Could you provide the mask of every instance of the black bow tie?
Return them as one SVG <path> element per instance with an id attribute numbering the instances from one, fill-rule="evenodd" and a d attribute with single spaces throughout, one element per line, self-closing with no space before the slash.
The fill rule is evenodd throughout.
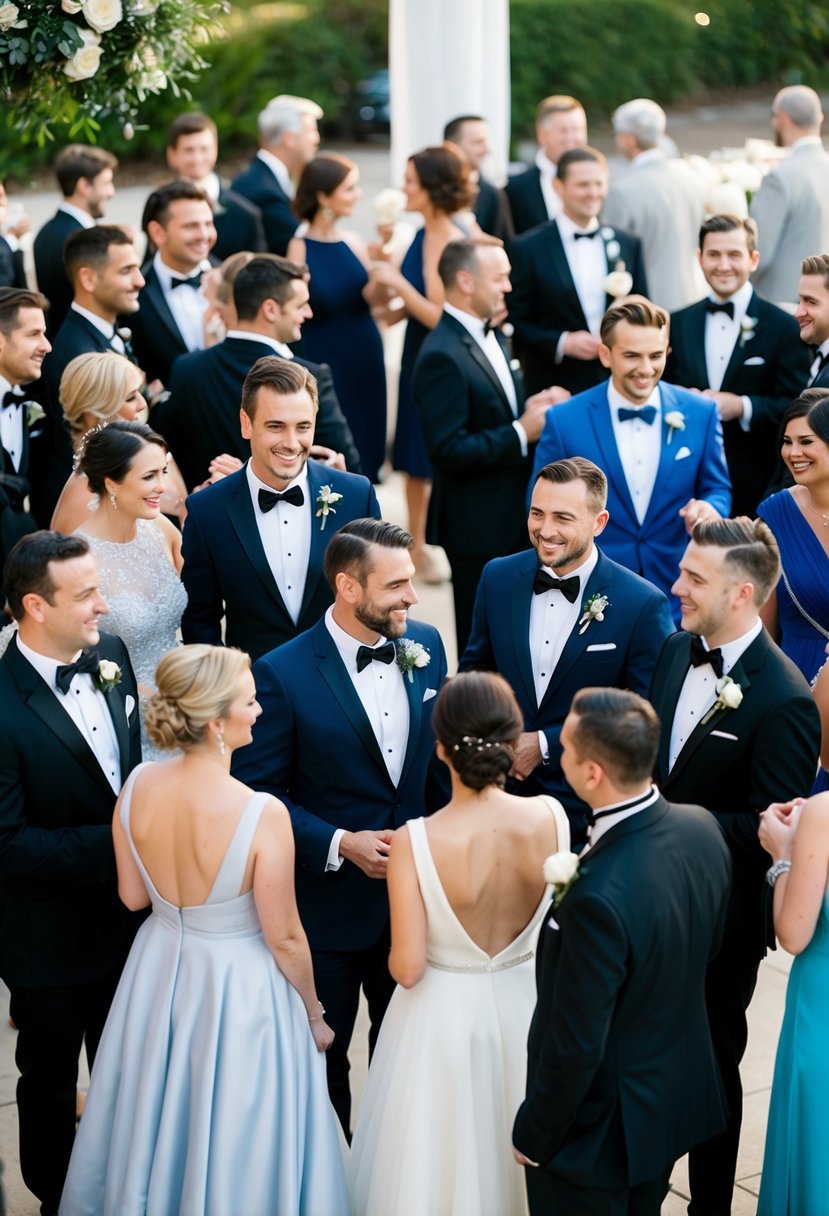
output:
<path id="1" fill-rule="evenodd" d="M 622 422 L 637 419 L 639 419 L 647 425 L 651 425 L 656 417 L 657 411 L 655 406 L 651 405 L 647 405 L 639 408 L 635 408 L 619 407 L 618 412 L 619 421 Z"/>
<path id="2" fill-rule="evenodd" d="M 574 237 L 576 240 L 583 239 L 593 239 L 599 233 L 600 229 L 597 228 L 589 232 L 574 232 Z"/>
<path id="3" fill-rule="evenodd" d="M 0 409 L 20 407 L 24 400 L 23 396 L 18 393 L 15 388 L 10 388 L 4 395 L 0 404 Z"/>
<path id="4" fill-rule="evenodd" d="M 72 663 L 60 666 L 56 669 L 55 680 L 57 688 L 64 693 L 68 693 L 73 677 L 77 674 L 89 674 L 94 675 L 98 673 L 99 665 L 99 658 L 95 649 L 82 652 L 77 660 Z"/>
<path id="5" fill-rule="evenodd" d="M 717 648 L 708 650 L 704 647 L 701 637 L 693 636 L 691 640 L 690 655 L 690 661 L 693 667 L 709 664 L 719 679 L 723 677 L 723 658 L 721 649 Z"/>
<path id="6" fill-rule="evenodd" d="M 580 580 L 578 576 L 560 579 L 551 576 L 545 569 L 541 568 L 536 573 L 533 588 L 534 594 L 541 594 L 549 590 L 559 590 L 571 605 L 577 600 L 580 590 Z"/>
<path id="7" fill-rule="evenodd" d="M 497 328 L 492 321 L 488 319 L 484 322 L 483 331 L 484 339 L 491 333 L 495 333 Z"/>
<path id="8" fill-rule="evenodd" d="M 396 655 L 396 649 L 393 641 L 388 641 L 382 645 L 374 647 L 360 645 L 357 652 L 357 672 L 362 672 L 371 662 L 375 660 L 388 664 L 392 663 Z"/>
<path id="9" fill-rule="evenodd" d="M 709 298 L 705 302 L 705 308 L 707 313 L 715 314 L 718 312 L 725 312 L 732 320 L 734 317 L 734 306 L 733 301 L 720 302 Z"/>
<path id="10" fill-rule="evenodd" d="M 200 270 L 198 273 L 186 278 L 173 277 L 171 281 L 171 289 L 173 290 L 181 286 L 186 285 L 194 290 L 199 291 L 201 287 L 201 281 L 202 273 Z"/>
<path id="11" fill-rule="evenodd" d="M 269 513 L 281 501 L 300 508 L 304 502 L 304 496 L 302 488 L 298 485 L 294 485 L 284 492 L 274 492 L 261 488 L 258 492 L 258 503 L 260 510 L 264 513 Z"/>

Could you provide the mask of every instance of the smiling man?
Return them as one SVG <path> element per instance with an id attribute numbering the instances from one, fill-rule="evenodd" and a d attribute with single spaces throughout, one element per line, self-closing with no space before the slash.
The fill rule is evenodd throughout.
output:
<path id="1" fill-rule="evenodd" d="M 829 254 L 822 254 L 804 259 L 801 266 L 801 277 L 798 289 L 798 305 L 794 315 L 799 327 L 801 341 L 816 349 L 811 352 L 813 358 L 806 387 L 829 388 Z"/>
<path id="2" fill-rule="evenodd" d="M 632 297 L 608 309 L 602 321 L 599 357 L 610 373 L 610 380 L 548 411 L 545 427 L 535 455 L 535 471 L 552 461 L 579 454 L 595 462 L 607 475 L 610 518 L 602 543 L 606 554 L 668 593 L 688 535 L 699 521 L 729 514 L 731 500 L 729 480 L 723 453 L 722 432 L 714 404 L 698 395 L 660 382 L 665 365 L 669 338 L 669 314 L 642 297 Z"/>
<path id="3" fill-rule="evenodd" d="M 250 443 L 251 458 L 240 471 L 189 497 L 182 549 L 184 560 L 182 577 L 190 599 L 181 623 L 184 641 L 222 644 L 221 618 L 225 618 L 225 643 L 244 649 L 254 658 L 286 642 L 316 622 L 331 602 L 333 593 L 322 576 L 325 548 L 338 527 L 356 518 L 381 516 L 372 484 L 362 476 L 342 472 L 308 459 L 314 440 L 318 390 L 314 377 L 300 364 L 270 355 L 257 360 L 244 382 L 240 418 L 242 434 Z"/>

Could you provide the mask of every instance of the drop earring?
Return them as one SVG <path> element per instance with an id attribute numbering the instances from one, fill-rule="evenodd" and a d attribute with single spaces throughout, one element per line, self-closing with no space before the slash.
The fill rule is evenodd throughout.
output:
<path id="1" fill-rule="evenodd" d="M 323 206 L 322 211 L 322 216 L 326 223 L 332 223 L 335 217 L 333 210 L 328 206 Z"/>
<path id="2" fill-rule="evenodd" d="M 109 498 L 111 503 L 112 509 L 117 511 L 118 507 L 117 506 L 117 501 L 114 492 L 110 492 Z"/>
<path id="3" fill-rule="evenodd" d="M 223 731 L 220 727 L 217 732 L 217 743 L 219 752 L 222 757 L 226 754 L 226 746 L 224 740 Z"/>

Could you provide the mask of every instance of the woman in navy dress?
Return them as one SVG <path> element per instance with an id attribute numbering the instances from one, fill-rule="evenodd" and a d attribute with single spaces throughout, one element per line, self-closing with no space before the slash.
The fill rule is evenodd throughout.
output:
<path id="1" fill-rule="evenodd" d="M 293 208 L 296 215 L 307 223 L 303 236 L 294 237 L 288 245 L 288 257 L 299 264 L 307 264 L 310 273 L 309 292 L 313 317 L 303 324 L 302 353 L 306 359 L 331 365 L 336 390 L 360 455 L 362 472 L 376 483 L 386 455 L 386 383 L 382 339 L 369 307 L 377 290 L 369 281 L 370 260 L 367 246 L 358 234 L 338 228 L 339 219 L 351 216 L 362 194 L 357 166 L 345 157 L 333 154 L 319 155 L 305 167 L 299 182 Z"/>
<path id="2" fill-rule="evenodd" d="M 446 142 L 414 154 L 407 163 L 403 186 L 408 211 L 419 213 L 424 221 L 407 251 L 399 269 L 382 260 L 372 264 L 372 278 L 402 300 L 405 307 L 390 315 L 389 320 L 408 319 L 400 370 L 397 424 L 393 453 L 394 468 L 405 474 L 409 529 L 416 540 L 412 555 L 418 573 L 428 582 L 439 581 L 426 546 L 426 520 L 432 471 L 412 391 L 412 373 L 417 356 L 427 333 L 437 325 L 442 313 L 445 293 L 436 269 L 445 245 L 478 229 L 471 216 L 457 220 L 457 214 L 469 210 L 476 196 L 469 163 L 456 145 Z"/>

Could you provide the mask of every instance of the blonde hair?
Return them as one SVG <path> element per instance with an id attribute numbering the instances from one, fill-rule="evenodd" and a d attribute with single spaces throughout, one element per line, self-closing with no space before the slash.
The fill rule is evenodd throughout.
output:
<path id="1" fill-rule="evenodd" d="M 135 367 L 127 358 L 114 352 L 92 352 L 77 356 L 68 363 L 61 377 L 59 395 L 62 408 L 72 436 L 77 440 L 87 429 L 85 418 L 90 414 L 102 424 L 117 418 L 127 396 L 128 377 Z"/>
<path id="2" fill-rule="evenodd" d="M 207 724 L 213 719 L 225 717 L 237 696 L 240 679 L 250 667 L 250 657 L 240 650 L 203 644 L 189 644 L 168 652 L 161 660 L 156 671 L 157 692 L 150 698 L 145 717 L 147 735 L 158 746 L 166 749 L 187 748 L 203 741 Z"/>
<path id="3" fill-rule="evenodd" d="M 241 251 L 231 255 L 223 261 L 219 268 L 219 278 L 216 290 L 216 296 L 219 302 L 225 306 L 234 304 L 233 291 L 233 284 L 240 271 L 257 255 L 249 251 Z"/>

